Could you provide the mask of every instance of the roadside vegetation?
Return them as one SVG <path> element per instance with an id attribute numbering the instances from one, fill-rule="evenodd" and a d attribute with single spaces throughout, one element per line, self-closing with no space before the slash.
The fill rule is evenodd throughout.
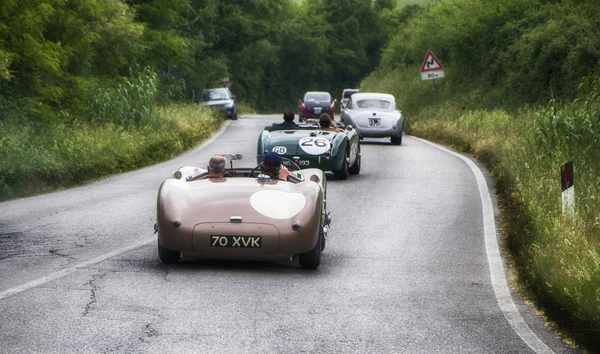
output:
<path id="1" fill-rule="evenodd" d="M 474 156 L 486 164 L 495 180 L 504 218 L 500 221 L 506 249 L 519 281 L 521 291 L 535 301 L 551 320 L 584 348 L 595 353 L 600 345 L 600 159 L 600 7 L 588 2 L 575 0 L 556 2 L 536 0 L 503 1 L 479 0 L 456 0 L 431 3 L 413 14 L 407 24 L 403 25 L 385 50 L 380 67 L 362 82 L 361 89 L 388 92 L 395 95 L 408 121 L 408 133 L 448 145 Z M 575 217 L 571 217 L 561 209 L 560 165 L 571 160 L 575 163 Z M 445 67 L 446 78 L 436 80 L 437 93 L 431 81 L 421 81 L 419 70 L 427 49 L 432 50 Z"/>
<path id="2" fill-rule="evenodd" d="M 83 1 L 41 0 L 37 1 L 2 0 L 0 6 L 0 201 L 72 186 L 114 173 L 130 170 L 166 159 L 199 143 L 217 129 L 223 121 L 195 105 L 203 89 L 221 86 L 224 77 L 233 82 L 231 89 L 238 99 L 240 115 L 265 110 L 281 112 L 288 107 L 295 108 L 299 97 L 307 90 L 326 90 L 334 93 L 355 85 L 378 64 L 392 28 L 400 21 L 394 0 L 332 2 L 324 0 L 297 1 L 289 0 L 87 0 Z"/>
<path id="3" fill-rule="evenodd" d="M 159 106 L 152 103 L 156 90 L 149 89 L 143 79 L 141 83 L 130 83 L 127 94 L 124 87 L 99 97 L 90 108 L 94 113 L 94 119 L 83 120 L 72 117 L 64 117 L 58 122 L 23 122 L 20 114 L 0 120 L 0 162 L 0 185 L 2 189 L 0 200 L 4 200 L 37 194 L 80 184 L 113 174 L 132 170 L 168 159 L 197 145 L 214 134 L 224 121 L 222 117 L 217 117 L 201 105 L 193 104 L 175 104 Z M 139 103 L 146 101 L 147 105 Z"/>
<path id="4" fill-rule="evenodd" d="M 36 1 L 4 0 L 0 2 L 0 201 L 67 187 L 164 160 L 202 142 L 224 122 L 196 103 L 202 89 L 220 86 L 222 78 L 233 80 L 232 90 L 241 103 L 240 114 L 256 111 L 282 112 L 285 107 L 295 108 L 299 97 L 307 90 L 326 90 L 336 96 L 344 89 L 360 85 L 362 89 L 393 93 L 405 112 L 408 133 L 447 144 L 481 159 L 494 176 L 503 211 L 504 242 L 523 290 L 562 328 L 586 348 L 600 348 L 600 7 L 590 0 L 448 0 L 444 1 L 398 0 L 229 0 L 87 0 L 83 1 L 43 0 Z M 559 166 L 570 160 L 575 161 L 575 218 L 561 213 Z M 419 70 L 427 49 L 432 50 L 445 66 L 445 78 L 437 80 L 435 92 L 431 81 L 421 81 Z"/>

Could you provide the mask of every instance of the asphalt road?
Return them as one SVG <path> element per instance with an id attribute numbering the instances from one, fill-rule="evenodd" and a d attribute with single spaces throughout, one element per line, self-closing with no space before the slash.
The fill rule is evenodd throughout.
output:
<path id="1" fill-rule="evenodd" d="M 246 157 L 239 166 L 254 166 L 257 137 L 263 126 L 281 118 L 277 116 L 245 116 L 231 123 L 212 141 L 170 161 L 133 172 L 107 178 L 82 187 L 41 196 L 0 203 L 0 353 L 44 352 L 203 353 L 536 353 L 568 353 L 575 352 L 560 341 L 528 307 L 505 287 L 504 268 L 494 246 L 493 199 L 479 192 L 487 184 L 471 161 L 407 135 L 400 147 L 375 139 L 362 141 L 362 172 L 344 181 L 328 181 L 328 207 L 334 220 L 319 270 L 307 271 L 292 263 L 185 260 L 181 265 L 165 266 L 158 261 L 153 227 L 157 192 L 160 183 L 181 165 L 205 165 L 213 153 L 243 153 Z"/>

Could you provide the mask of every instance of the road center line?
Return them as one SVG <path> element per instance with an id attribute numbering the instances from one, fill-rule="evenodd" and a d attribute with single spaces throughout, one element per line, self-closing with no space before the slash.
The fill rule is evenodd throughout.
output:
<path id="1" fill-rule="evenodd" d="M 116 256 L 136 249 L 156 241 L 153 239 L 151 240 L 145 240 L 105 254 L 82 263 L 80 263 L 72 267 L 66 268 L 48 275 L 28 282 L 13 288 L 0 292 L 0 300 L 16 294 L 41 285 L 57 279 L 81 269 L 91 266 Z"/>
<path id="2" fill-rule="evenodd" d="M 484 233 L 487 257 L 490 270 L 491 280 L 497 302 L 504 316 L 512 328 L 523 341 L 536 353 L 554 353 L 531 329 L 523 318 L 514 302 L 507 283 L 502 259 L 497 239 L 494 214 L 491 198 L 487 183 L 481 170 L 473 161 L 462 155 L 441 146 L 419 138 L 413 137 L 418 140 L 444 151 L 457 157 L 464 161 L 471 169 L 476 179 L 482 204 Z"/>

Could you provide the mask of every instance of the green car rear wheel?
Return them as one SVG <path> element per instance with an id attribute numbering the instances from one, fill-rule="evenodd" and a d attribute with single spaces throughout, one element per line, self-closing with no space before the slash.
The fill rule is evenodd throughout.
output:
<path id="1" fill-rule="evenodd" d="M 348 167 L 349 153 L 348 148 L 346 148 L 346 150 L 344 158 L 342 164 L 341 169 L 337 171 L 333 171 L 334 176 L 336 180 L 346 180 L 349 174 L 349 165 Z"/>

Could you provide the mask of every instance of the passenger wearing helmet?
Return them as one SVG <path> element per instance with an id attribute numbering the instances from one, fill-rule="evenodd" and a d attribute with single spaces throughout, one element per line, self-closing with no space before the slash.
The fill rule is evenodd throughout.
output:
<path id="1" fill-rule="evenodd" d="M 273 179 L 279 179 L 277 180 L 288 181 L 289 171 L 286 166 L 283 165 L 283 158 L 276 152 L 268 152 L 264 157 L 263 161 L 261 164 L 261 172 L 269 176 Z"/>

